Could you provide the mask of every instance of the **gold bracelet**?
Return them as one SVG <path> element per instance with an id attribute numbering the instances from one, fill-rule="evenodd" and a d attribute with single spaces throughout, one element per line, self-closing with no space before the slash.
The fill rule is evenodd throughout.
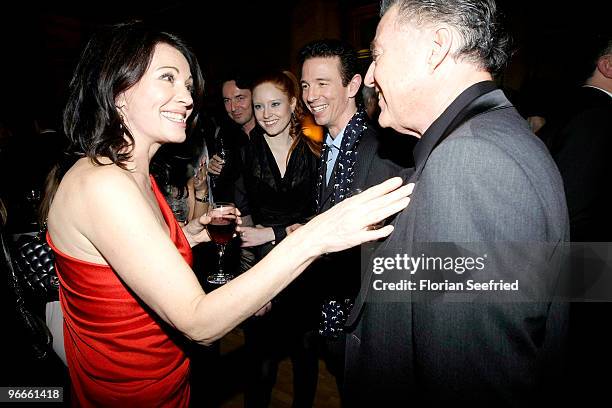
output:
<path id="1" fill-rule="evenodd" d="M 209 202 L 209 198 L 208 194 L 209 193 L 205 194 L 203 198 L 199 198 L 196 194 L 195 196 L 195 200 L 202 203 L 207 203 Z"/>

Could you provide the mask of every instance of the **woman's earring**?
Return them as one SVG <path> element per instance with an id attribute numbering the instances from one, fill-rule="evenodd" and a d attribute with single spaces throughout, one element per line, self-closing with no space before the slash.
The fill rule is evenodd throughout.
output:
<path id="1" fill-rule="evenodd" d="M 123 105 L 119 106 L 116 106 L 118 115 L 120 120 L 119 121 L 119 126 L 120 130 L 124 131 L 124 123 L 125 119 L 122 113 L 121 114 L 121 109 L 125 106 Z"/>

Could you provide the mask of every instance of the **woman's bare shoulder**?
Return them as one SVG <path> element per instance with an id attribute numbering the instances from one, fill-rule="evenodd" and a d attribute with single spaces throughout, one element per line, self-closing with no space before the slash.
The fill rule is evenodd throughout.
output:
<path id="1" fill-rule="evenodd" d="M 67 172 L 62 181 L 69 187 L 76 187 L 78 188 L 91 187 L 92 183 L 102 183 L 105 185 L 110 182 L 113 183 L 128 183 L 133 184 L 134 180 L 130 172 L 121 168 L 117 165 L 104 163 L 101 165 L 95 163 L 89 159 L 83 158 L 76 162 L 74 166 Z"/>
<path id="2" fill-rule="evenodd" d="M 100 220 L 107 220 L 119 211 L 122 205 L 136 205 L 142 209 L 140 192 L 130 172 L 113 165 L 96 165 L 88 159 L 80 159 L 63 177 L 50 207 L 48 219 L 48 228 L 55 245 L 66 253 L 77 258 L 97 263 L 106 263 L 92 243 L 90 237 L 95 230 L 101 225 L 106 225 Z"/>
<path id="3" fill-rule="evenodd" d="M 113 164 L 98 165 L 85 158 L 78 161 L 65 175 L 61 181 L 55 198 L 61 202 L 69 200 L 73 205 L 87 205 L 87 201 L 119 197 L 126 195 L 139 194 L 139 190 L 132 173 Z"/>
<path id="4" fill-rule="evenodd" d="M 112 164 L 106 165 L 98 165 L 86 158 L 77 161 L 62 178 L 50 208 L 49 221 L 52 221 L 55 215 L 66 215 L 70 214 L 72 219 L 80 213 L 92 211 L 92 204 L 101 200 L 113 200 L 131 196 L 140 192 L 130 172 Z"/>

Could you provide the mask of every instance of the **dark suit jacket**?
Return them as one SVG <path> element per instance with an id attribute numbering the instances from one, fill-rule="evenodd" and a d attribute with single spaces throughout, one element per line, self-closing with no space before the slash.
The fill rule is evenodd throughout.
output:
<path id="1" fill-rule="evenodd" d="M 571 241 L 590 242 L 596 241 L 607 242 L 612 241 L 612 202 L 606 186 L 610 181 L 612 173 L 609 161 L 612 150 L 612 98 L 603 91 L 590 87 L 581 87 L 569 101 L 567 108 L 556 117 L 551 118 L 546 130 L 551 139 L 551 152 L 560 170 L 564 183 L 570 217 Z"/>
<path id="2" fill-rule="evenodd" d="M 370 301 L 372 270 L 366 274 L 360 298 L 369 289 L 364 306 L 356 305 L 349 320 L 357 320 L 357 324 L 347 337 L 347 368 L 345 386 L 349 406 L 442 406 L 447 403 L 457 406 L 523 406 L 532 402 L 562 345 L 566 307 L 551 302 L 505 303 L 497 301 L 494 294 L 477 302 L 449 302 L 453 295 L 444 293 L 428 302 L 418 302 L 410 292 L 403 292 L 398 302 Z M 395 232 L 374 252 L 384 254 L 383 247 L 394 253 L 420 256 L 419 244 L 442 242 L 461 243 L 528 242 L 545 242 L 554 245 L 568 239 L 568 222 L 562 183 L 558 171 L 545 147 L 498 89 L 473 98 L 471 103 L 494 106 L 460 124 L 438 146 L 428 139 L 429 130 L 420 141 L 415 155 L 417 170 L 423 165 L 410 205 L 395 220 Z M 528 288 L 538 291 L 555 284 L 559 276 L 540 271 L 508 269 L 501 272 L 506 281 L 529 277 Z M 429 129 L 434 129 L 443 121 L 452 122 L 452 105 Z M 480 282 L 489 278 L 484 272 L 474 278 Z M 422 150 L 429 143 L 431 154 Z"/>
<path id="3" fill-rule="evenodd" d="M 315 261 L 308 274 L 315 273 L 319 276 L 317 280 L 326 283 L 319 286 L 318 292 L 320 300 L 327 298 L 354 298 L 360 288 L 360 251 L 359 247 L 322 257 Z M 358 152 L 356 160 L 354 181 L 351 188 L 364 190 L 399 174 L 402 168 L 389 160 L 381 158 L 379 152 L 381 147 L 378 138 L 378 134 L 375 127 L 370 125 L 361 137 L 357 150 Z M 322 184 L 319 194 L 322 212 L 330 208 L 330 200 L 333 190 Z M 320 158 L 325 164 L 326 157 Z M 332 174 L 330 180 L 334 179 Z"/>
<path id="4" fill-rule="evenodd" d="M 545 129 L 551 140 L 550 147 L 564 182 L 570 218 L 570 237 L 573 242 L 612 242 L 612 205 L 608 188 L 612 175 L 610 156 L 612 149 L 612 98 L 601 90 L 590 87 L 582 87 L 568 99 L 565 109 L 548 119 Z M 607 377 L 598 374 L 612 366 L 612 353 L 609 348 L 612 343 L 612 328 L 604 323 L 612 314 L 612 304 L 607 302 L 576 302 L 571 304 L 571 323 L 569 333 L 570 353 L 570 385 L 577 402 L 586 406 L 595 404 L 607 395 L 608 389 Z M 574 270 L 572 276 L 589 283 L 610 271 L 596 263 L 583 261 L 581 270 Z M 603 286 L 600 280 L 596 286 Z"/>
<path id="5" fill-rule="evenodd" d="M 218 175 L 211 178 L 212 182 L 211 188 L 215 201 L 222 201 L 235 202 L 235 197 L 234 192 L 235 184 L 241 173 L 241 161 L 240 152 L 243 147 L 248 144 L 249 140 L 248 136 L 233 121 L 226 119 L 221 124 L 216 138 L 210 137 L 206 140 L 209 151 L 209 157 L 211 157 L 219 152 L 221 145 L 226 149 L 227 155 L 222 172 Z M 214 135 L 214 132 L 209 132 L 208 135 Z"/>

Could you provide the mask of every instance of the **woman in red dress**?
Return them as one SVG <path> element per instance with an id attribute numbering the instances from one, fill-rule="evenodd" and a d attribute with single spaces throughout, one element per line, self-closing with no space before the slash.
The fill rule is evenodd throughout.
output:
<path id="1" fill-rule="evenodd" d="M 149 162 L 161 144 L 183 142 L 197 115 L 203 84 L 201 72 L 195 57 L 182 40 L 171 34 L 151 30 L 142 22 L 115 25 L 93 37 L 85 48 L 70 85 L 70 93 L 64 116 L 64 127 L 75 157 L 67 171 L 60 173 L 61 180 L 50 207 L 48 221 L 48 240 L 57 254 L 57 268 L 61 283 L 60 299 L 64 315 L 65 348 L 72 384 L 73 403 L 77 406 L 143 406 L 186 407 L 189 400 L 189 361 L 179 345 L 185 338 L 203 344 L 212 343 L 258 310 L 294 279 L 320 254 L 339 250 L 388 235 L 392 226 L 376 230 L 367 227 L 406 207 L 410 188 L 400 187 L 401 179 L 390 180 L 346 201 L 316 218 L 289 236 L 253 268 L 210 294 L 204 292 L 191 268 L 191 246 L 209 240 L 204 225 L 211 220 L 205 215 L 180 228 L 149 173 Z"/>

